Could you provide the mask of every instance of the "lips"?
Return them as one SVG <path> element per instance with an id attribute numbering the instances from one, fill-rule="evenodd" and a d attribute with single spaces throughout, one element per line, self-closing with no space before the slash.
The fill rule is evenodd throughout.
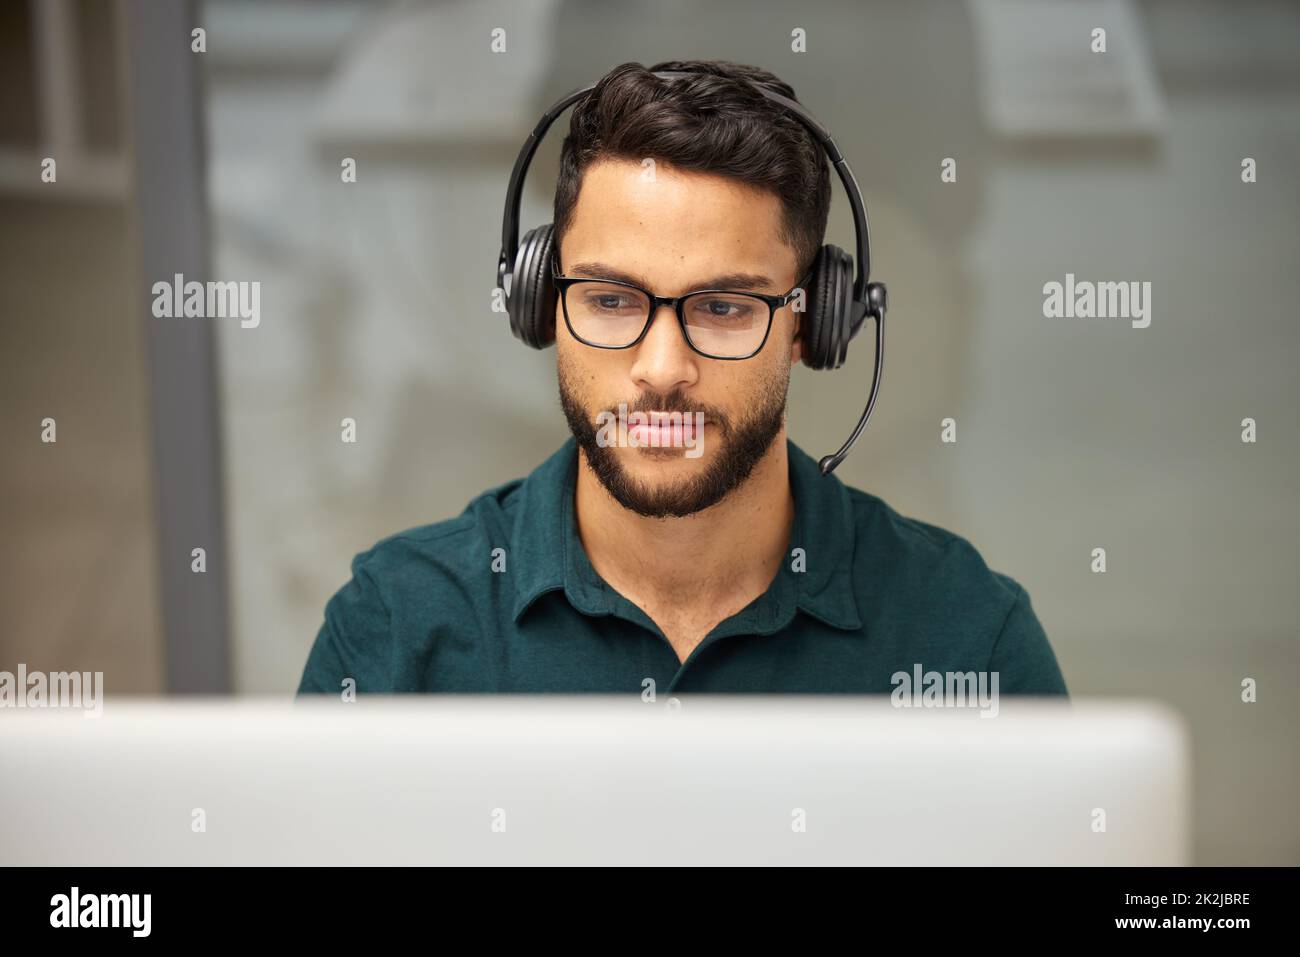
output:
<path id="1" fill-rule="evenodd" d="M 620 403 L 617 413 L 603 410 L 596 415 L 596 442 L 603 447 L 686 447 L 688 457 L 698 457 L 703 451 L 702 445 L 706 423 L 704 412 L 683 412 L 656 410 L 639 410 L 629 413 L 626 404 Z"/>
<path id="2" fill-rule="evenodd" d="M 670 437 L 679 435 L 684 439 L 693 438 L 696 433 L 695 422 L 680 421 L 675 423 L 666 420 L 658 423 L 629 425 L 629 434 L 664 437 Z"/>
<path id="3" fill-rule="evenodd" d="M 675 413 L 650 412 L 645 414 L 650 419 L 648 424 L 638 423 L 629 425 L 628 434 L 642 444 L 678 445 L 695 440 L 698 431 L 696 417 L 694 413 Z"/>

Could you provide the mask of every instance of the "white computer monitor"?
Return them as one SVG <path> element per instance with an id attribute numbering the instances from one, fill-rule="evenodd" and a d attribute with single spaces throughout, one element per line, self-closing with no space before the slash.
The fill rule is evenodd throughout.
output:
<path id="1" fill-rule="evenodd" d="M 611 864 L 676 866 L 703 864 L 879 864 L 1182 865 L 1188 863 L 1188 751 L 1183 721 L 1163 706 L 1137 703 L 1003 699 L 995 715 L 975 709 L 898 708 L 888 698 L 769 696 L 684 697 L 653 702 L 631 697 L 405 696 L 285 701 L 108 699 L 98 719 L 73 711 L 7 710 L 0 724 L 0 865 L 420 864 Z"/>

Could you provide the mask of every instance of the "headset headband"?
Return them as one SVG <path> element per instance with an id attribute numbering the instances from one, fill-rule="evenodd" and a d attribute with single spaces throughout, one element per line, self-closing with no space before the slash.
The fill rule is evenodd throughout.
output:
<path id="1" fill-rule="evenodd" d="M 855 279 L 852 289 L 851 329 L 855 331 L 869 310 L 867 288 L 870 271 L 870 239 L 866 210 L 854 176 L 830 134 L 798 102 L 751 82 L 751 88 L 787 109 L 818 141 L 838 174 L 852 208 L 856 235 Z M 597 83 L 571 91 L 545 112 L 522 146 L 510 177 L 504 210 L 501 251 L 497 274 L 497 285 L 504 289 L 510 272 L 519 245 L 519 216 L 524 178 L 544 134 L 563 111 L 593 90 Z M 655 71 L 654 75 L 663 79 L 714 75 L 695 71 Z"/>

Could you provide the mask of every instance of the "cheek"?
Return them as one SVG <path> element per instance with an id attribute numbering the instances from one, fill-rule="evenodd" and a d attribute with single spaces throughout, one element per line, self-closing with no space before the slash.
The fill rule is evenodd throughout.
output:
<path id="1" fill-rule="evenodd" d="M 585 405 L 603 401 L 609 396 L 618 396 L 618 368 L 604 361 L 599 351 L 592 349 L 558 332 L 555 346 L 557 354 L 557 371 L 564 388 Z"/>
<path id="2" fill-rule="evenodd" d="M 565 339 L 562 334 L 558 333 L 555 345 L 556 351 L 557 375 L 561 385 L 564 389 L 576 395 L 581 393 L 583 386 L 583 372 L 572 350 L 573 343 Z"/>
<path id="3" fill-rule="evenodd" d="M 788 391 L 791 371 L 788 346 L 781 349 L 773 349 L 767 354 L 774 342 L 770 341 L 764 349 L 762 365 L 748 377 L 746 399 L 751 408 L 768 407 Z"/>
<path id="4" fill-rule="evenodd" d="M 780 381 L 781 365 L 772 361 L 776 354 L 768 355 L 766 346 L 761 356 L 746 361 L 727 364 L 735 368 L 723 372 L 709 383 L 709 391 L 714 398 L 711 403 L 742 417 L 759 404 Z"/>

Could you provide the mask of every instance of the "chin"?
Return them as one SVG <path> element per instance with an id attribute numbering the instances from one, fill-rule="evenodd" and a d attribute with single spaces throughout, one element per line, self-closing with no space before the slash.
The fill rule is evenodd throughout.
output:
<path id="1" fill-rule="evenodd" d="M 620 464 L 630 473 L 640 477 L 668 473 L 680 475 L 687 475 L 702 471 L 709 461 L 708 453 L 698 454 L 695 449 L 642 447 L 620 450 Z"/>

